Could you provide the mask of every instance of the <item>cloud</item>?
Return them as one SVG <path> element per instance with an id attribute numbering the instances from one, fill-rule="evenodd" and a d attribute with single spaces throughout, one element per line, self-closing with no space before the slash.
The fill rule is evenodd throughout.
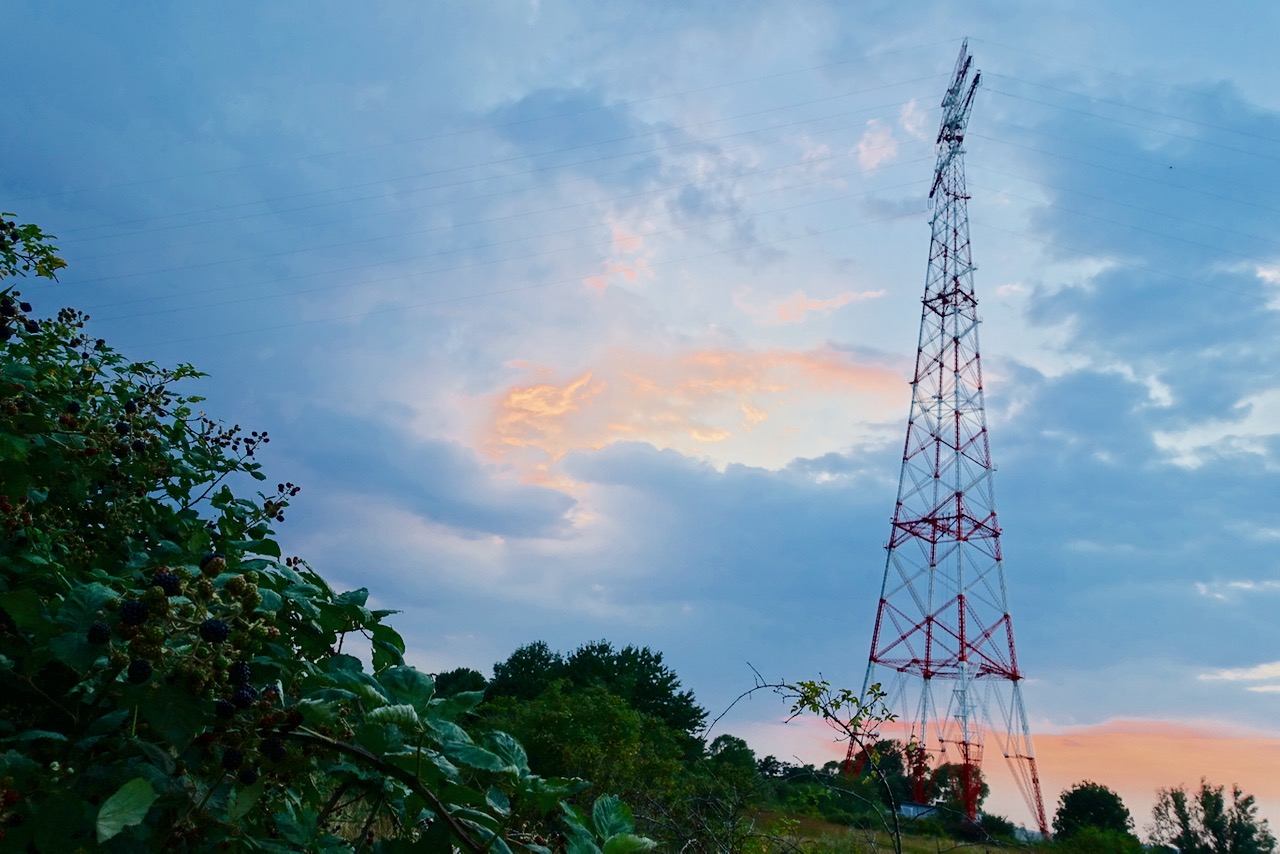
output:
<path id="1" fill-rule="evenodd" d="M 909 135 L 921 141 L 930 140 L 930 135 L 927 130 L 929 116 L 918 106 L 917 99 L 913 98 L 903 106 L 899 116 L 899 126 Z"/>
<path id="2" fill-rule="evenodd" d="M 1222 669 L 1199 675 L 1199 679 L 1209 681 L 1256 681 L 1280 679 L 1280 661 L 1277 661 L 1243 668 L 1230 668 Z"/>
<path id="3" fill-rule="evenodd" d="M 1236 404 L 1234 417 L 1208 420 L 1174 431 L 1155 431 L 1154 436 L 1155 443 L 1169 454 L 1175 464 L 1190 468 L 1197 468 L 1213 458 L 1228 455 L 1246 455 L 1261 456 L 1266 463 L 1273 464 L 1271 443 L 1280 435 L 1280 387 L 1248 395 Z"/>
<path id="4" fill-rule="evenodd" d="M 311 427 L 307 441 L 292 443 L 303 450 L 302 463 L 317 473 L 306 479 L 308 485 L 363 496 L 362 502 L 373 500 L 424 524 L 438 526 L 464 538 L 491 536 L 523 538 L 559 538 L 571 534 L 575 499 L 561 492 L 520 482 L 494 464 L 485 462 L 475 451 L 453 441 L 412 439 L 375 422 L 330 414 L 322 418 L 310 410 L 301 420 Z M 313 429 L 323 423 L 323 432 Z"/>
<path id="5" fill-rule="evenodd" d="M 805 404 L 836 393 L 879 418 L 893 415 L 903 387 L 900 375 L 878 364 L 859 363 L 848 353 L 825 345 L 811 350 L 703 348 L 660 354 L 612 350 L 589 369 L 560 381 L 549 379 L 513 385 L 495 397 L 490 427 L 480 444 L 493 459 L 509 460 L 533 472 L 577 449 L 601 448 L 615 441 L 643 441 L 696 454 L 734 438 L 746 438 L 764 422 L 779 417 L 787 428 L 798 429 L 804 425 L 796 421 Z"/>
<path id="6" fill-rule="evenodd" d="M 809 312 L 828 313 L 832 310 L 853 302 L 881 298 L 887 293 L 884 289 L 873 291 L 854 292 L 848 291 L 827 299 L 812 299 L 797 290 L 789 297 L 771 306 L 771 314 L 777 323 L 802 323 Z"/>
<path id="7" fill-rule="evenodd" d="M 894 159 L 897 155 L 898 147 L 891 128 L 875 118 L 867 122 L 867 128 L 856 147 L 856 151 L 859 163 L 863 170 L 871 170 Z"/>

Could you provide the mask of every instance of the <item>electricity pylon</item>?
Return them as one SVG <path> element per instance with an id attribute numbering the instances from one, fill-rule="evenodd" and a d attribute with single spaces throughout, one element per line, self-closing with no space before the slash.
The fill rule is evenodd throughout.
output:
<path id="1" fill-rule="evenodd" d="M 1018 666 L 1001 552 L 979 355 L 977 303 L 974 290 L 963 154 L 964 134 L 981 75 L 972 66 L 966 39 L 942 104 L 943 115 L 937 141 L 937 163 L 930 196 L 933 204 L 932 233 L 909 420 L 896 503 L 864 690 L 879 682 L 888 694 L 887 703 L 910 732 L 914 799 L 923 804 L 931 801 L 930 780 L 943 765 L 965 813 L 975 821 L 983 780 L 980 770 L 985 740 L 989 735 L 1007 758 L 1041 833 L 1048 833 L 1031 738 L 1020 689 L 1023 676 Z"/>

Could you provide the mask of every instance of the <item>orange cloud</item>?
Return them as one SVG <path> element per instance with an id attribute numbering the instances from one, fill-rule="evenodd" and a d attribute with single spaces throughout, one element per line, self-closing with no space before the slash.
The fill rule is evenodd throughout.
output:
<path id="1" fill-rule="evenodd" d="M 825 313 L 852 302 L 883 297 L 886 292 L 885 290 L 859 292 L 845 292 L 828 299 L 810 299 L 798 290 L 785 300 L 773 305 L 773 314 L 778 322 L 791 323 L 803 322 L 807 313 L 813 311 Z"/>
<path id="2" fill-rule="evenodd" d="M 904 384 L 900 375 L 887 367 L 857 363 L 850 354 L 825 346 L 810 351 L 702 349 L 662 355 L 617 351 L 607 354 L 601 363 L 561 383 L 541 381 L 511 386 L 495 399 L 483 447 L 493 457 L 504 457 L 529 474 L 575 449 L 600 448 L 618 440 L 637 440 L 696 454 L 717 443 L 741 438 L 783 413 L 781 428 L 806 426 L 802 408 L 806 400 L 847 401 L 894 416 L 900 407 Z"/>
<path id="3" fill-rule="evenodd" d="M 642 276 L 650 278 L 654 275 L 645 258 L 625 259 L 617 256 L 634 255 L 640 252 L 644 243 L 643 233 L 634 232 L 617 223 L 611 223 L 614 258 L 605 262 L 605 271 L 600 275 L 584 278 L 582 283 L 599 292 L 605 291 L 613 277 L 621 275 L 627 282 L 634 283 Z"/>

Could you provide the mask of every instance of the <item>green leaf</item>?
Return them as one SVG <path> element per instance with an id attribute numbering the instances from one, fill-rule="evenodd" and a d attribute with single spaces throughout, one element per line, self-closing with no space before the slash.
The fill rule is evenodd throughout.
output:
<path id="1" fill-rule="evenodd" d="M 117 835 L 126 827 L 140 824 L 144 819 L 152 804 L 157 799 L 157 793 L 146 779 L 140 777 L 126 783 L 101 805 L 96 822 L 97 841 L 101 844 Z"/>
<path id="2" fill-rule="evenodd" d="M 599 837 L 607 840 L 616 835 L 630 833 L 634 828 L 634 821 L 630 808 L 615 795 L 601 795 L 595 802 L 592 808 L 592 822 Z"/>
<path id="3" fill-rule="evenodd" d="M 441 750 L 451 759 L 464 765 L 486 771 L 516 773 L 519 769 L 505 763 L 499 756 L 474 743 L 458 742 L 450 742 L 442 745 Z"/>
<path id="4" fill-rule="evenodd" d="M 247 815 L 262 796 L 266 782 L 266 778 L 260 778 L 251 785 L 243 788 L 238 788 L 232 792 L 228 805 L 228 817 L 231 822 L 235 823 L 239 822 Z"/>
<path id="5" fill-rule="evenodd" d="M 410 704 L 418 713 L 425 713 L 435 692 L 435 681 L 428 675 L 410 666 L 404 665 L 387 668 L 377 675 L 377 680 L 393 703 Z"/>
<path id="6" fill-rule="evenodd" d="M 362 607 L 366 605 L 369 594 L 368 588 L 360 588 L 352 591 L 345 592 L 336 597 L 335 604 L 342 606 L 351 605 L 353 604 Z"/>
<path id="7" fill-rule="evenodd" d="M 23 742 L 42 740 L 67 741 L 67 736 L 57 732 L 33 729 L 22 732 L 10 737 L 0 740 L 6 743 Z"/>
<path id="8" fill-rule="evenodd" d="M 482 737 L 486 747 L 502 759 L 505 764 L 515 769 L 520 776 L 526 776 L 531 773 L 526 753 L 519 741 L 507 733 L 494 731 L 486 734 Z"/>
<path id="9" fill-rule="evenodd" d="M 78 628 L 86 628 L 100 613 L 104 605 L 110 600 L 116 598 L 116 594 L 106 586 L 95 582 L 78 586 L 69 593 L 58 611 L 57 620 L 61 624 Z"/>
<path id="10" fill-rule="evenodd" d="M 416 711 L 412 705 L 406 704 L 396 704 L 378 707 L 372 710 L 366 715 L 366 720 L 375 723 L 388 723 L 415 730 L 421 727 L 421 722 Z"/>
<path id="11" fill-rule="evenodd" d="M 629 833 L 612 836 L 604 845 L 603 854 L 631 854 L 635 852 L 650 851 L 657 847 L 657 843 L 653 840 Z"/>

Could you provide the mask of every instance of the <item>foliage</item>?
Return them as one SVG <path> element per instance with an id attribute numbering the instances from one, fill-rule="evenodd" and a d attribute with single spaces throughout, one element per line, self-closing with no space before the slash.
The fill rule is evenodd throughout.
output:
<path id="1" fill-rule="evenodd" d="M 487 686 L 487 681 L 482 674 L 471 668 L 461 667 L 434 675 L 437 693 L 442 696 L 451 696 L 455 694 L 471 692 L 484 692 Z"/>
<path id="2" fill-rule="evenodd" d="M 518 648 L 507 660 L 494 664 L 494 676 L 488 687 L 488 697 L 533 700 L 558 680 L 566 680 L 576 688 L 598 686 L 618 697 L 635 710 L 659 720 L 667 727 L 694 739 L 704 724 L 706 712 L 697 705 L 692 692 L 682 689 L 675 673 L 663 663 L 662 654 L 645 647 L 626 646 L 619 650 L 606 640 L 585 643 L 566 656 L 551 650 L 545 642 L 537 641 Z"/>
<path id="3" fill-rule="evenodd" d="M 1060 851 L 1069 854 L 1140 854 L 1144 850 L 1140 841 L 1131 833 L 1110 828 L 1083 825 L 1074 830 L 1068 837 L 1055 837 L 1052 850 L 1056 852 Z"/>
<path id="4" fill-rule="evenodd" d="M 1266 820 L 1260 820 L 1254 797 L 1233 785 L 1229 803 L 1222 786 L 1215 786 L 1202 778 L 1198 791 L 1190 792 L 1183 786 L 1158 790 L 1149 835 L 1154 843 L 1173 846 L 1185 854 L 1273 854 L 1277 845 Z"/>
<path id="5" fill-rule="evenodd" d="M 16 850 L 186 850 L 341 851 L 370 846 L 375 850 L 541 851 L 562 843 L 574 851 L 643 850 L 614 806 L 589 820 L 560 802 L 586 785 L 534 775 L 518 741 L 498 731 L 474 735 L 463 726 L 481 694 L 439 695 L 431 677 L 403 664 L 404 641 L 385 621 L 393 611 L 370 609 L 366 589 L 337 593 L 300 558 L 283 558 L 271 525 L 280 521 L 299 489 L 288 482 L 245 499 L 232 488 L 266 480 L 255 455 L 270 441 L 266 434 L 222 426 L 195 410 L 200 399 L 175 392 L 175 384 L 201 375 L 191 367 L 132 362 L 84 331 L 86 316 L 70 309 L 40 320 L 12 287 L 0 291 L 0 654 L 0 770 L 5 846 Z M 38 228 L 7 223 L 0 230 L 0 273 L 51 276 L 62 264 Z M 355 640 L 370 653 L 372 670 L 342 649 Z"/>
<path id="6" fill-rule="evenodd" d="M 882 795 L 892 805 L 876 813 L 885 831 L 890 836 L 895 854 L 902 854 L 902 840 L 903 830 L 895 799 L 895 787 L 881 753 L 876 747 L 881 742 L 878 727 L 897 719 L 884 703 L 886 694 L 878 683 L 869 687 L 864 696 L 846 688 L 833 688 L 827 679 L 817 679 L 771 686 L 790 703 L 789 721 L 803 714 L 813 714 L 823 721 L 835 732 L 837 743 L 847 745 L 851 754 L 864 757 L 868 771 Z M 919 746 L 909 742 L 903 748 L 908 766 Z"/>
<path id="7" fill-rule="evenodd" d="M 1085 828 L 1113 831 L 1120 834 L 1130 834 L 1134 824 L 1129 812 L 1118 794 L 1106 786 L 1087 780 L 1078 783 L 1061 793 L 1057 810 L 1053 822 L 1055 838 L 1064 839 L 1074 836 Z"/>
<path id="8" fill-rule="evenodd" d="M 682 750 L 677 734 L 651 716 L 635 710 L 621 698 L 598 685 L 577 688 L 567 680 L 558 680 L 535 699 L 523 701 L 508 697 L 489 700 L 484 707 L 484 720 L 491 726 L 511 733 L 524 744 L 533 764 L 551 774 L 588 778 L 604 791 L 618 793 L 628 800 L 642 794 L 662 794 L 673 791 L 682 769 Z"/>

